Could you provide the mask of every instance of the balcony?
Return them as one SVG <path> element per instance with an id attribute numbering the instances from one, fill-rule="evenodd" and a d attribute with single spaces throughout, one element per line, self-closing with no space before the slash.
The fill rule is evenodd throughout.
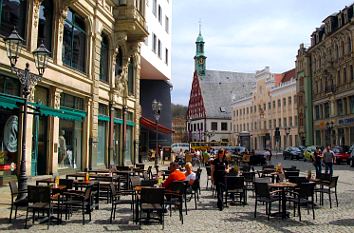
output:
<path id="1" fill-rule="evenodd" d="M 146 23 L 144 15 L 145 15 L 145 0 L 119 0 L 114 9 L 114 17 L 116 20 L 115 26 L 116 32 L 121 33 L 126 33 L 128 42 L 143 42 L 148 35 L 148 32 L 146 27 Z"/>

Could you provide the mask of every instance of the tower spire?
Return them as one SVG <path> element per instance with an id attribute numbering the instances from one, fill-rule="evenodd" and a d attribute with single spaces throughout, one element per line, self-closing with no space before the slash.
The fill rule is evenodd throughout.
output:
<path id="1" fill-rule="evenodd" d="M 199 35 L 201 35 L 201 26 L 202 22 L 200 18 L 199 20 Z"/>

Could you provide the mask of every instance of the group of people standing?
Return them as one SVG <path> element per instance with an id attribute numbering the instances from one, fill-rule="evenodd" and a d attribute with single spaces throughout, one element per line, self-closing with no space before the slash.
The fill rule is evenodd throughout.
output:
<path id="1" fill-rule="evenodd" d="M 313 163 L 315 167 L 316 171 L 316 176 L 322 172 L 322 165 L 326 166 L 325 167 L 325 173 L 328 174 L 328 171 L 330 175 L 333 176 L 333 165 L 336 161 L 335 155 L 333 151 L 331 150 L 331 146 L 329 145 L 327 145 L 325 149 L 322 152 L 320 148 L 321 147 L 316 147 L 316 149 L 313 155 Z"/>

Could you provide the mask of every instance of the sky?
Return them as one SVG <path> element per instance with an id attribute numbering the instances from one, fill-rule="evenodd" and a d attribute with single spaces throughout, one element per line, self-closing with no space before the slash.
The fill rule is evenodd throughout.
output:
<path id="1" fill-rule="evenodd" d="M 295 67 L 295 60 L 299 46 L 302 42 L 307 48 L 310 44 L 310 36 L 315 29 L 320 26 L 325 18 L 333 13 L 338 12 L 354 2 L 349 0 L 217 0 L 173 0 L 172 29 L 172 86 L 172 103 L 177 104 L 188 105 L 190 91 L 194 69 L 195 42 L 199 32 L 199 24 L 201 20 L 201 30 L 205 43 L 206 68 L 210 70 L 220 70 L 240 72 L 254 72 L 269 66 L 272 73 L 282 73 Z"/>

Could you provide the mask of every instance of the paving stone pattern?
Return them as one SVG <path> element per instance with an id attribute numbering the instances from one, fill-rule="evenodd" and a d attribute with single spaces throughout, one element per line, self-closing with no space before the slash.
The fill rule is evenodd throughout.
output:
<path id="1" fill-rule="evenodd" d="M 329 208 L 328 200 L 326 196 L 324 206 L 317 207 L 315 211 L 316 219 L 312 220 L 312 213 L 308 214 L 305 208 L 302 209 L 302 220 L 301 223 L 297 217 L 292 217 L 292 210 L 290 219 L 284 220 L 277 218 L 272 218 L 268 221 L 265 212 L 265 207 L 260 204 L 256 220 L 253 216 L 254 206 L 254 199 L 249 192 L 248 205 L 244 206 L 230 206 L 221 211 L 216 208 L 216 201 L 210 190 L 205 190 L 206 178 L 206 172 L 203 168 L 202 177 L 202 194 L 198 203 L 198 209 L 194 210 L 194 201 L 188 203 L 189 211 L 187 217 L 184 213 L 184 224 L 182 225 L 179 219 L 177 211 L 173 211 L 171 218 L 167 213 L 165 219 L 165 228 L 163 231 L 161 225 L 155 224 L 139 226 L 133 223 L 131 211 L 129 206 L 118 207 L 116 219 L 112 224 L 109 223 L 110 211 L 110 205 L 105 203 L 101 204 L 100 210 L 94 210 L 92 214 L 92 221 L 82 226 L 81 213 L 75 213 L 71 218 L 60 225 L 50 225 L 50 232 L 108 232 L 112 231 L 143 232 L 259 232 L 300 232 L 304 233 L 321 232 L 351 233 L 354 232 L 354 207 L 353 203 L 354 197 L 354 169 L 346 165 L 335 165 L 334 175 L 339 175 L 338 191 L 339 205 L 338 209 L 334 204 L 332 209 Z M 48 225 L 36 223 L 28 229 L 24 229 L 24 211 L 20 211 L 20 217 L 12 223 L 8 223 L 10 194 L 9 187 L 0 187 L 0 232 L 36 232 L 46 230 Z M 281 162 L 286 167 L 292 165 L 296 165 L 305 175 L 308 169 L 314 170 L 312 164 L 308 162 L 298 161 L 283 161 L 274 157 L 273 163 Z"/>

